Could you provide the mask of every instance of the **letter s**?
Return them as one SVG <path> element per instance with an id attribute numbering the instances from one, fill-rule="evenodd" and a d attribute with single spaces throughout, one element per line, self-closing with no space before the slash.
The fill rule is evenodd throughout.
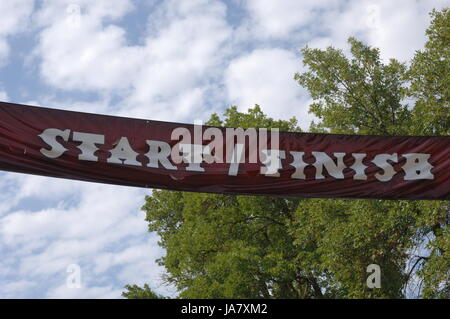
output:
<path id="1" fill-rule="evenodd" d="M 40 152 L 47 157 L 54 159 L 59 157 L 68 150 L 62 146 L 56 139 L 59 135 L 62 139 L 67 142 L 71 131 L 67 129 L 63 131 L 58 129 L 50 128 L 45 130 L 38 136 L 47 144 L 52 147 L 50 150 L 43 148 L 40 149 Z"/>
<path id="2" fill-rule="evenodd" d="M 382 169 L 384 172 L 383 174 L 379 173 L 376 173 L 375 176 L 377 179 L 383 182 L 387 182 L 391 180 L 392 178 L 396 173 L 393 166 L 387 161 L 389 160 L 393 162 L 398 162 L 397 153 L 393 153 L 395 154 L 382 154 L 376 155 L 372 161 L 375 165 Z"/>

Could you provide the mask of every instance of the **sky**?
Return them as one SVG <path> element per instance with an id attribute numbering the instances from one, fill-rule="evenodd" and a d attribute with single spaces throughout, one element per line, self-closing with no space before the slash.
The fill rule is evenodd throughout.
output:
<path id="1" fill-rule="evenodd" d="M 352 36 L 380 49 L 384 62 L 393 57 L 405 63 L 423 47 L 431 9 L 450 6 L 450 0 L 310 0 L 169 0 L 165 1 L 147 0 L 0 0 L 0 100 L 77 111 L 186 123 L 206 121 L 213 112 L 221 114 L 228 106 L 237 105 L 242 112 L 257 104 L 271 117 L 285 119 L 295 116 L 305 131 L 314 117 L 307 111 L 312 98 L 293 79 L 295 73 L 304 71 L 300 49 L 305 46 L 324 48 L 331 45 L 349 54 L 347 39 Z M 158 235 L 148 232 L 144 214 L 140 209 L 149 190 L 0 172 L 0 298 L 119 298 L 126 284 L 149 284 L 157 293 L 175 297 L 177 291 L 163 282 L 164 269 L 154 261 L 165 254 L 158 244 Z"/>

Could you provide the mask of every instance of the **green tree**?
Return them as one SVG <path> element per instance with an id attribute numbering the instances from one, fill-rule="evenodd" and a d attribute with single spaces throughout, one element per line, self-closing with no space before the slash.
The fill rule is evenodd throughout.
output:
<path id="1" fill-rule="evenodd" d="M 128 299 L 164 299 L 164 297 L 154 292 L 148 285 L 149 284 L 145 284 L 142 288 L 136 285 L 126 285 L 125 287 L 126 291 L 122 293 L 122 296 Z"/>
<path id="2" fill-rule="evenodd" d="M 450 298 L 450 243 L 449 216 L 450 206 L 448 201 L 405 201 L 306 199 L 219 195 L 155 190 L 143 206 L 150 231 L 156 231 L 161 237 L 160 245 L 166 249 L 166 256 L 158 261 L 167 271 L 166 281 L 179 289 L 179 298 L 401 298 L 419 293 L 424 297 Z M 312 123 L 310 131 L 355 134 L 397 135 L 402 134 L 449 135 L 449 57 L 450 11 L 445 9 L 431 12 L 432 22 L 427 32 L 428 38 L 424 51 L 417 52 L 410 66 L 392 59 L 387 64 L 381 61 L 378 49 L 372 48 L 353 38 L 349 39 L 351 58 L 346 57 L 342 51 L 331 47 L 324 50 L 306 48 L 302 50 L 307 72 L 295 75 L 295 80 L 308 89 L 314 101 L 310 109 L 319 119 L 319 123 Z M 267 118 L 257 106 L 246 113 L 238 112 L 236 106 L 228 109 L 223 120 L 214 113 L 208 124 L 217 126 L 278 128 L 285 131 L 299 131 L 296 121 L 277 121 Z M 369 289 L 366 284 L 368 264 L 378 264 L 382 271 L 381 289 Z M 418 279 L 422 288 L 411 291 L 414 276 Z"/>
<path id="3" fill-rule="evenodd" d="M 441 11 L 432 11 L 431 16 L 433 17 L 431 25 L 426 32 L 429 39 L 425 45 L 425 49 L 416 53 L 409 74 L 409 78 L 411 82 L 410 93 L 413 98 L 417 99 L 413 112 L 414 127 L 411 131 L 416 134 L 429 135 L 450 135 L 450 105 L 449 107 L 450 96 L 450 9 L 447 8 Z"/>
<path id="4" fill-rule="evenodd" d="M 413 59 L 408 78 L 411 82 L 410 93 L 416 100 L 412 113 L 414 125 L 411 129 L 411 133 L 426 135 L 450 135 L 450 9 L 446 8 L 440 11 L 433 10 L 431 14 L 432 20 L 431 25 L 426 31 L 428 40 L 423 51 L 418 51 Z M 423 287 L 422 296 L 427 297 L 450 298 L 450 204 L 447 200 L 439 202 L 422 202 L 422 214 L 418 221 L 421 232 L 430 236 L 431 240 L 427 241 L 430 254 L 424 261 L 418 274 L 423 280 Z"/>

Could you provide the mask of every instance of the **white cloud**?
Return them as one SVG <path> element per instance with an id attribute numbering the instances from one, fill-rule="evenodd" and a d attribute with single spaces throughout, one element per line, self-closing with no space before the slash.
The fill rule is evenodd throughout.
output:
<path id="1" fill-rule="evenodd" d="M 10 173 L 0 173 L 0 188 L 3 192 L 0 192 L 0 216 L 18 205 L 21 201 L 30 200 L 38 200 L 53 204 L 63 203 L 61 201 L 68 198 L 68 197 L 77 195 L 86 185 L 77 181 L 54 179 L 33 175 Z"/>
<path id="2" fill-rule="evenodd" d="M 6 62 L 10 52 L 9 46 L 7 42 L 7 37 L 25 29 L 29 21 L 29 18 L 32 12 L 34 4 L 34 0 L 9 0 L 7 1 L 0 1 L 0 66 L 4 65 Z"/>
<path id="3" fill-rule="evenodd" d="M 24 192 L 21 196 L 22 200 L 29 200 L 34 197 L 51 202 L 53 207 L 36 211 L 19 210 L 11 212 L 0 218 L 0 251 L 14 251 L 15 258 L 10 255 L 2 260 L 2 269 L 4 274 L 0 273 L 0 282 L 12 276 L 20 276 L 17 284 L 24 280 L 32 282 L 34 286 L 42 290 L 49 289 L 47 293 L 52 297 L 60 297 L 79 296 L 85 298 L 90 297 L 119 297 L 118 288 L 112 286 L 110 282 L 119 282 L 121 287 L 131 282 L 141 284 L 148 282 L 159 291 L 170 291 L 161 287 L 161 275 L 164 271 L 153 261 L 164 253 L 157 245 L 157 240 L 154 234 L 148 234 L 143 214 L 139 209 L 147 192 L 139 189 L 78 182 L 72 182 L 41 177 L 28 179 L 23 185 Z M 65 288 L 66 269 L 69 264 L 77 264 L 81 266 L 83 278 L 83 293 Z M 67 196 L 70 186 L 77 197 L 71 204 Z M 101 276 L 105 278 L 106 285 L 98 280 Z M 110 272 L 112 268 L 116 269 L 113 276 Z"/>
<path id="4" fill-rule="evenodd" d="M 251 29 L 253 35 L 259 38 L 288 38 L 293 32 L 298 30 L 309 23 L 314 22 L 319 10 L 331 10 L 337 7 L 338 1 L 334 0 L 308 0 L 304 1 L 288 0 L 280 0 L 276 1 L 268 0 L 250 0 L 245 3 L 250 16 L 247 27 Z"/>
<path id="5" fill-rule="evenodd" d="M 381 48 L 382 57 L 387 60 L 392 57 L 396 58 L 402 61 L 406 61 L 412 58 L 416 50 L 422 49 L 426 39 L 425 34 L 425 30 L 428 26 L 430 21 L 428 14 L 434 7 L 440 8 L 450 3 L 447 1 L 434 1 L 424 0 L 413 3 L 410 1 L 404 0 L 395 2 L 384 0 L 385 1 L 368 2 L 366 9 L 373 14 L 373 25 L 369 22 L 369 29 L 367 37 L 368 42 L 373 45 Z"/>
<path id="6" fill-rule="evenodd" d="M 27 25 L 29 17 L 33 9 L 34 1 L 32 0 L 11 0 L 0 2 L 0 12 L 1 16 L 0 29 L 0 34 L 7 35 L 12 34 L 18 30 L 23 29 Z"/>
<path id="7" fill-rule="evenodd" d="M 380 48 L 382 58 L 386 61 L 390 58 L 396 58 L 402 61 L 407 61 L 412 58 L 416 50 L 421 49 L 426 39 L 425 30 L 429 24 L 429 12 L 434 8 L 438 9 L 448 5 L 448 1 L 437 0 L 433 1 L 421 0 L 412 2 L 407 0 L 392 1 L 388 0 L 361 0 L 357 1 L 350 1 L 338 9 L 325 11 L 317 15 L 317 28 L 321 30 L 321 36 L 317 37 L 314 33 L 310 38 L 309 45 L 313 47 L 324 47 L 330 45 L 343 49 L 348 53 L 346 40 L 351 36 L 355 36 L 373 46 Z"/>
<path id="8" fill-rule="evenodd" d="M 0 291 L 0 298 L 13 298 L 18 295 L 25 291 L 35 287 L 36 283 L 28 280 L 19 280 L 17 281 L 2 283 L 2 291 Z"/>
<path id="9" fill-rule="evenodd" d="M 103 286 L 86 287 L 76 288 L 68 288 L 65 284 L 57 287 L 48 292 L 47 297 L 53 299 L 117 299 L 121 294 L 122 290 L 115 287 L 111 285 Z"/>
<path id="10" fill-rule="evenodd" d="M 6 62 L 9 55 L 10 49 L 8 44 L 6 40 L 5 39 L 0 37 L 0 67 L 4 65 Z"/>
<path id="11" fill-rule="evenodd" d="M 72 99 L 66 99 L 60 100 L 50 95 L 48 96 L 43 96 L 37 101 L 26 101 L 25 104 L 29 105 L 33 105 L 66 110 L 82 112 L 94 113 L 103 114 L 114 115 L 114 109 L 113 111 L 109 96 L 95 100 L 89 101 L 79 101 Z"/>
<path id="12" fill-rule="evenodd" d="M 68 90 L 74 89 L 86 91 L 106 91 L 110 94 L 118 94 L 125 99 L 117 113 L 123 115 L 145 117 L 162 120 L 182 120 L 192 116 L 193 112 L 198 111 L 207 103 L 206 94 L 217 75 L 226 52 L 222 46 L 231 34 L 231 30 L 226 21 L 226 7 L 218 1 L 188 1 L 165 1 L 149 17 L 149 34 L 145 39 L 145 44 L 141 46 L 128 46 L 124 30 L 116 25 L 112 24 L 108 13 L 115 12 L 115 18 L 123 16 L 132 7 L 125 5 L 126 1 L 115 1 L 116 8 L 111 4 L 108 9 L 97 9 L 97 2 L 83 2 L 80 7 L 79 23 L 74 26 L 73 17 L 64 14 L 66 7 L 59 2 L 49 1 L 38 17 L 46 27 L 40 35 L 39 49 L 36 53 L 41 59 L 41 74 L 48 83 L 56 87 Z"/>
<path id="13" fill-rule="evenodd" d="M 425 41 L 425 30 L 429 23 L 428 13 L 434 8 L 442 8 L 446 1 L 419 1 L 413 2 L 405 0 L 394 1 L 384 0 L 378 1 L 370 0 L 341 2 L 335 1 L 279 1 L 251 0 L 246 3 L 248 17 L 237 32 L 242 37 L 242 28 L 246 28 L 248 33 L 240 40 L 245 41 L 252 39 L 265 40 L 264 45 L 270 48 L 258 48 L 251 53 L 240 57 L 231 62 L 226 73 L 226 82 L 229 101 L 245 109 L 256 103 L 261 104 L 264 111 L 275 117 L 286 118 L 293 115 L 299 117 L 302 128 L 307 128 L 314 117 L 307 113 L 310 102 L 307 92 L 299 87 L 292 79 L 293 73 L 300 68 L 301 56 L 295 56 L 292 52 L 278 48 L 275 41 L 284 41 L 299 48 L 306 44 L 312 47 L 324 48 L 330 45 L 342 49 L 349 55 L 347 40 L 350 36 L 354 36 L 373 46 L 380 48 L 382 59 L 397 58 L 404 62 L 413 57 L 415 51 L 422 48 Z"/>
<path id="14" fill-rule="evenodd" d="M 111 90 L 129 87 L 132 74 L 136 71 L 134 61 L 139 52 L 138 48 L 127 47 L 124 30 L 110 23 L 115 19 L 120 18 L 132 9 L 130 0 L 100 1 L 80 1 L 75 6 L 71 0 L 63 1 L 49 1 L 45 2 L 42 10 L 37 14 L 38 20 L 45 28 L 40 35 L 39 47 L 36 53 L 41 57 L 41 73 L 45 80 L 53 86 L 66 89 L 97 90 Z"/>
<path id="15" fill-rule="evenodd" d="M 250 107 L 259 104 L 265 113 L 277 119 L 279 118 L 288 119 L 295 115 L 303 129 L 307 129 L 313 117 L 308 112 L 308 99 L 305 91 L 293 80 L 295 72 L 301 68 L 300 58 L 290 51 L 279 49 L 258 49 L 247 55 L 238 58 L 232 61 L 229 66 L 226 73 L 226 83 L 228 90 L 229 100 L 234 104 L 239 106 L 241 110 L 245 110 Z"/>
<path id="16" fill-rule="evenodd" d="M 312 47 L 324 47 L 330 45 L 340 48 L 345 48 L 348 37 L 355 36 L 381 49 L 382 57 L 387 60 L 392 57 L 405 61 L 410 59 L 414 54 L 415 50 L 421 49 L 425 40 L 425 29 L 429 23 L 428 13 L 434 8 L 439 9 L 449 5 L 447 0 L 420 0 L 416 1 L 402 0 L 393 1 L 389 0 L 314 1 L 306 1 L 284 0 L 277 1 L 263 0 L 250 0 L 245 3 L 249 17 L 241 27 L 247 29 L 246 39 L 252 38 L 269 40 L 300 41 L 306 40 Z"/>
<path id="17" fill-rule="evenodd" d="M 0 101 L 7 102 L 9 99 L 7 92 L 3 91 L 0 91 Z"/>
<path id="18" fill-rule="evenodd" d="M 20 198 L 19 192 L 17 191 L 20 186 L 19 181 L 20 177 L 25 176 L 11 173 L 0 172 L 0 216 L 6 213 L 13 207 L 16 205 Z"/>
<path id="19" fill-rule="evenodd" d="M 149 21 L 150 36 L 146 38 L 145 60 L 133 83 L 133 91 L 127 101 L 131 108 L 126 110 L 135 116 L 142 116 L 160 120 L 186 120 L 193 117 L 203 117 L 209 101 L 214 92 L 214 87 L 220 79 L 223 63 L 228 52 L 227 41 L 231 35 L 231 29 L 226 22 L 226 7 L 218 1 L 167 1 L 155 12 L 150 16 Z"/>
<path id="20" fill-rule="evenodd" d="M 108 240 L 120 239 L 122 236 L 131 234 L 135 231 L 145 231 L 145 226 L 142 222 L 144 215 L 137 210 L 142 201 L 144 192 L 142 190 L 79 182 L 74 182 L 80 184 L 74 191 L 82 192 L 79 200 L 76 205 L 68 208 L 64 204 L 61 208 L 57 207 L 36 212 L 30 211 L 20 211 L 8 214 L 0 220 L 1 238 L 9 245 L 20 245 L 22 236 L 26 234 L 29 239 L 36 239 L 49 237 L 57 237 L 68 241 L 66 245 L 76 247 L 69 240 L 89 239 L 89 249 L 95 248 L 95 245 L 101 246 Z M 40 185 L 46 190 L 51 190 L 55 182 L 63 187 L 67 181 L 51 179 L 47 182 L 45 178 L 41 178 Z M 53 254 L 64 253 L 64 249 L 60 249 L 55 242 L 45 248 Z M 40 196 L 44 201 L 49 195 Z M 62 194 L 55 196 L 61 196 L 67 191 L 63 188 Z M 132 210 L 136 210 L 132 215 L 128 215 Z M 111 228 L 117 229 L 110 233 Z M 102 236 L 97 235 L 102 232 Z"/>

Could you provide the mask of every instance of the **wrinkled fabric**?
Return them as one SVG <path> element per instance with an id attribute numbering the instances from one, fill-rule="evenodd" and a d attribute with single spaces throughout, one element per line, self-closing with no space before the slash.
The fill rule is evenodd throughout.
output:
<path id="1" fill-rule="evenodd" d="M 236 176 L 229 176 L 229 163 L 202 163 L 205 172 L 186 171 L 186 164 L 176 164 L 177 170 L 170 170 L 163 167 L 153 168 L 148 166 L 149 159 L 145 155 L 150 151 L 146 140 L 164 141 L 173 147 L 178 141 L 171 141 L 171 133 L 176 128 L 183 127 L 193 132 L 193 125 L 117 117 L 68 111 L 0 102 L 0 170 L 93 182 L 140 187 L 212 193 L 260 195 L 288 197 L 399 199 L 450 199 L 450 137 L 396 136 L 368 136 L 280 132 L 279 148 L 286 152 L 286 158 L 281 161 L 283 167 L 278 170 L 280 177 L 266 176 L 261 172 L 262 163 L 241 163 Z M 81 132 L 105 135 L 105 141 L 95 153 L 99 161 L 81 161 L 78 141 L 57 139 L 68 150 L 58 158 L 47 158 L 41 150 L 50 148 L 39 135 L 48 128 L 71 131 L 70 136 L 75 132 Z M 405 171 L 401 168 L 407 161 L 402 155 L 414 153 L 430 154 L 429 162 L 433 179 L 405 180 Z M 345 168 L 341 179 L 333 177 L 323 168 L 323 179 L 316 178 L 315 158 L 311 152 L 324 152 L 335 160 L 334 152 L 344 153 Z M 127 137 L 133 150 L 139 154 L 137 158 L 141 166 L 112 163 L 107 162 L 113 148 L 122 137 Z M 398 154 L 398 163 L 390 162 L 396 173 L 389 181 L 379 181 L 375 174 L 383 174 L 383 170 L 371 161 L 377 154 Z M 294 171 L 292 152 L 304 152 L 304 162 L 309 165 L 304 169 L 305 179 L 292 178 Z M 367 155 L 362 162 L 366 167 L 367 180 L 355 179 L 355 171 L 350 168 L 355 162 L 354 153 Z M 203 141 L 205 146 L 210 141 Z"/>

